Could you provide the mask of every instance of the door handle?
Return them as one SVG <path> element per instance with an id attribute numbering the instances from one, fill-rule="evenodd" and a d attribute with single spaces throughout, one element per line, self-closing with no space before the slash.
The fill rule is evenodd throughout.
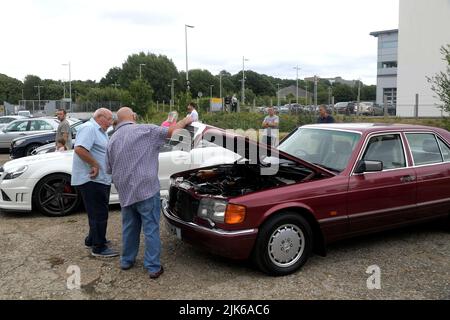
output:
<path id="1" fill-rule="evenodd" d="M 401 182 L 405 183 L 410 182 L 412 182 L 416 180 L 416 177 L 415 176 L 407 175 L 408 176 L 404 176 L 400 178 Z"/>

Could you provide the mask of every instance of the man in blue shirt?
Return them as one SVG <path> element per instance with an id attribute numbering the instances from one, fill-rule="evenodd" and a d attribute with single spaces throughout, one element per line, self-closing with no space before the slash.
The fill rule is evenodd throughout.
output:
<path id="1" fill-rule="evenodd" d="M 92 248 L 91 255 L 101 257 L 111 257 L 118 256 L 118 252 L 108 248 L 107 243 L 106 236 L 109 207 L 109 201 L 111 181 L 111 176 L 106 173 L 105 167 L 106 163 L 105 160 L 108 137 L 105 131 L 111 126 L 113 119 L 111 110 L 103 108 L 96 110 L 92 119 L 81 126 L 77 133 L 73 158 L 72 175 L 71 184 L 77 187 L 82 197 L 88 215 L 89 225 L 89 233 L 85 240 L 85 246 Z"/>
<path id="2" fill-rule="evenodd" d="M 334 118 L 330 115 L 328 113 L 327 109 L 325 105 L 321 105 L 319 108 L 319 113 L 320 115 L 317 121 L 319 123 L 333 123 L 335 122 Z"/>

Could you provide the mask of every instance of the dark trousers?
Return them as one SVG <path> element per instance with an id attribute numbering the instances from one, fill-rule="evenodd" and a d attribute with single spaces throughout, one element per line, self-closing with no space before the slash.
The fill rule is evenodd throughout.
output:
<path id="1" fill-rule="evenodd" d="M 89 228 L 89 233 L 85 240 L 85 244 L 92 247 L 93 253 L 99 253 L 106 248 L 106 236 L 109 207 L 108 208 L 110 193 L 110 186 L 94 182 L 88 182 L 88 183 L 78 186 L 80 192 L 84 203 L 85 208 L 88 214 Z"/>

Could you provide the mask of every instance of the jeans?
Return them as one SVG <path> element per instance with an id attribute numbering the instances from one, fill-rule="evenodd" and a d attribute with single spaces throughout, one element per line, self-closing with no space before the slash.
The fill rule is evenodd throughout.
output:
<path id="1" fill-rule="evenodd" d="M 99 253 L 105 249 L 107 225 L 109 209 L 110 186 L 94 182 L 89 182 L 77 187 L 81 194 L 85 208 L 88 214 L 89 228 L 89 233 L 85 240 L 85 245 L 92 245 L 92 251 L 95 253 Z"/>
<path id="2" fill-rule="evenodd" d="M 144 267 L 150 272 L 157 272 L 161 269 L 160 258 L 161 247 L 160 236 L 160 195 L 158 191 L 153 197 L 122 208 L 122 239 L 123 243 L 121 261 L 121 265 L 129 265 L 134 263 L 139 250 L 140 238 L 140 232 L 142 226 L 145 242 Z"/>

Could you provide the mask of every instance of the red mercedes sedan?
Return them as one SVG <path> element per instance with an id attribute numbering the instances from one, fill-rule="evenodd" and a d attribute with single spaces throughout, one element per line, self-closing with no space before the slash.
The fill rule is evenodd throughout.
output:
<path id="1" fill-rule="evenodd" d="M 263 272 L 272 275 L 287 275 L 299 269 L 313 252 L 324 255 L 327 244 L 342 239 L 436 219 L 445 219 L 450 223 L 450 133 L 442 129 L 422 126 L 377 124 L 322 124 L 303 126 L 292 132 L 275 150 L 247 138 L 212 128 L 206 131 L 203 137 L 206 143 L 214 143 L 228 148 L 242 156 L 236 163 L 220 165 L 178 173 L 172 176 L 169 199 L 163 202 L 162 210 L 172 231 L 182 240 L 204 248 L 216 254 L 235 259 L 252 259 Z"/>

